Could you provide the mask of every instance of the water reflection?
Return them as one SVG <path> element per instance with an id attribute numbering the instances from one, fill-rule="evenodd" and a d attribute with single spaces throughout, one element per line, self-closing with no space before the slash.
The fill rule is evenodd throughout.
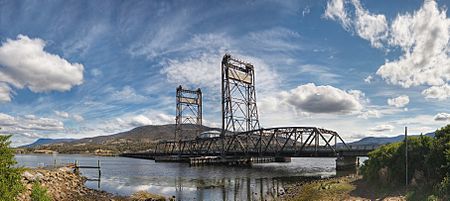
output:
<path id="1" fill-rule="evenodd" d="M 336 174 L 334 158 L 293 158 L 291 163 L 279 163 L 259 164 L 249 167 L 204 166 L 196 167 L 190 167 L 186 164 L 178 163 L 158 163 L 148 160 L 114 157 L 103 157 L 79 155 L 17 155 L 16 158 L 21 166 L 33 167 L 53 164 L 55 159 L 59 164 L 73 162 L 77 160 L 82 164 L 90 165 L 95 164 L 97 160 L 101 160 L 102 172 L 101 189 L 110 192 L 123 195 L 129 195 L 137 191 L 143 190 L 167 196 L 174 196 L 179 200 L 250 200 L 272 200 L 284 192 L 283 187 L 288 183 L 332 176 Z M 94 170 L 82 169 L 82 174 L 88 177 L 95 177 L 98 173 Z M 87 186 L 91 188 L 97 188 L 97 182 L 87 182 Z"/>

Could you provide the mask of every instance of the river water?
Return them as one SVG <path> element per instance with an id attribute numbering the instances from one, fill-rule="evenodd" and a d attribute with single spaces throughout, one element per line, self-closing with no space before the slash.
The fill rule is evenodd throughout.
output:
<path id="1" fill-rule="evenodd" d="M 121 195 L 129 195 L 139 190 L 143 190 L 167 196 L 176 196 L 177 200 L 222 200 L 226 201 L 247 200 L 271 200 L 279 196 L 283 191 L 283 186 L 291 182 L 334 176 L 336 174 L 335 167 L 335 158 L 292 158 L 291 163 L 274 163 L 258 164 L 248 167 L 210 166 L 191 167 L 184 163 L 156 163 L 152 160 L 117 157 L 106 157 L 86 155 L 67 155 L 63 154 L 47 155 L 28 154 L 15 156 L 19 166 L 28 167 L 48 166 L 71 163 L 78 161 L 80 165 L 97 166 L 97 159 L 101 164 L 101 174 L 100 189 L 109 192 Z M 80 173 L 89 178 L 98 178 L 98 171 L 94 169 L 82 169 Z M 99 184 L 95 181 L 89 181 L 85 184 L 90 188 L 97 189 Z"/>

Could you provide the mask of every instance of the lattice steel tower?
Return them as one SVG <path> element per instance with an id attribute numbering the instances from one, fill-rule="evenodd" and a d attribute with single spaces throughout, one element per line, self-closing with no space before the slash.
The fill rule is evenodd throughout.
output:
<path id="1" fill-rule="evenodd" d="M 225 54 L 222 61 L 222 128 L 224 132 L 222 132 L 222 138 L 225 133 L 225 131 L 240 132 L 260 129 L 260 127 L 256 102 L 255 79 L 254 66 L 250 64 L 231 57 L 229 54 Z"/>
<path id="2" fill-rule="evenodd" d="M 175 140 L 179 140 L 183 139 L 182 133 L 189 130 L 194 130 L 197 134 L 201 128 L 202 122 L 202 93 L 200 87 L 196 90 L 191 90 L 183 89 L 181 85 L 176 89 L 176 123 L 175 136 Z"/>

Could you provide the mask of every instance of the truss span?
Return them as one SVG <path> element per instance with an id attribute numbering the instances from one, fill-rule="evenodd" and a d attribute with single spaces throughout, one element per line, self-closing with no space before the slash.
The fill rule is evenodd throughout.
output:
<path id="1" fill-rule="evenodd" d="M 256 156 L 288 156 L 292 157 L 299 156 L 338 156 L 342 150 L 349 150 L 349 148 L 342 139 L 337 132 L 325 129 L 314 127 L 279 127 L 275 128 L 270 128 L 253 130 L 244 132 L 228 133 L 223 137 L 199 138 L 189 140 L 169 141 L 165 141 L 159 142 L 154 155 L 173 155 L 194 157 L 199 156 L 241 156 L 245 157 Z"/>

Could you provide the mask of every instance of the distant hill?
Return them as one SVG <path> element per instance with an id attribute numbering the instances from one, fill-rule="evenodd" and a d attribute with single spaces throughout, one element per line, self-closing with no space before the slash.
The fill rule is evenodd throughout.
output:
<path id="1" fill-rule="evenodd" d="M 167 125 L 149 125 L 135 128 L 129 131 L 119 133 L 111 135 L 93 137 L 74 140 L 63 142 L 54 142 L 34 145 L 32 144 L 24 146 L 32 151 L 34 149 L 48 149 L 56 151 L 60 153 L 95 153 L 100 152 L 117 153 L 121 153 L 129 151 L 141 151 L 154 148 L 157 141 L 164 140 L 174 140 L 175 124 L 169 124 Z M 185 131 L 181 136 L 184 139 L 191 139 L 196 137 L 197 133 L 210 130 L 221 130 L 216 128 L 211 128 L 206 126 L 188 125 L 184 125 Z"/>
<path id="2" fill-rule="evenodd" d="M 43 145 L 53 144 L 57 143 L 70 142 L 76 140 L 76 139 L 67 138 L 59 139 L 43 138 L 39 138 L 34 142 L 30 144 L 18 147 L 21 148 L 31 148 Z"/>
<path id="3" fill-rule="evenodd" d="M 349 143 L 346 144 L 350 145 L 354 145 L 356 146 L 365 145 L 381 145 L 386 144 L 403 141 L 404 139 L 404 135 L 397 135 L 399 136 L 391 137 L 369 137 L 363 138 L 357 141 Z M 435 137 L 434 136 L 434 132 L 433 132 L 425 134 L 425 136 Z M 419 136 L 417 135 L 411 135 L 414 136 Z"/>

